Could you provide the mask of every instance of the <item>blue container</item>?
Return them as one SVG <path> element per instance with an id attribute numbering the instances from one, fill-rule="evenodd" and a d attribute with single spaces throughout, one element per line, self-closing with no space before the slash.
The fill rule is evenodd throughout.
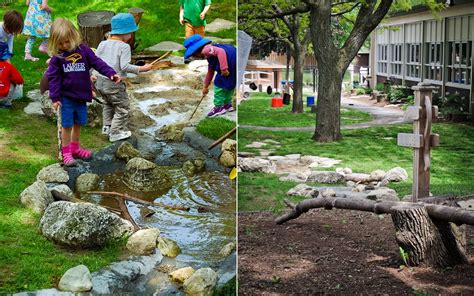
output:
<path id="1" fill-rule="evenodd" d="M 307 107 L 313 106 L 314 105 L 314 101 L 315 97 L 313 96 L 307 96 Z"/>

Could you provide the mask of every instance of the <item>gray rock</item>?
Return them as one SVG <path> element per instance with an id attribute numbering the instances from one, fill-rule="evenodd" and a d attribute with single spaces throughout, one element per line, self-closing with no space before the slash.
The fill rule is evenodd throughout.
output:
<path id="1" fill-rule="evenodd" d="M 145 49 L 145 51 L 179 51 L 184 49 L 184 47 L 182 44 L 175 42 L 168 41 L 164 41 L 159 43 Z M 207 28 L 206 26 L 206 31 L 208 31 Z"/>
<path id="2" fill-rule="evenodd" d="M 31 185 L 24 190 L 20 195 L 20 200 L 22 204 L 31 209 L 36 213 L 43 213 L 50 203 L 54 201 L 51 193 L 48 189 L 45 182 L 41 181 L 37 181 Z"/>
<path id="3" fill-rule="evenodd" d="M 98 188 L 99 183 L 101 178 L 97 175 L 92 173 L 86 173 L 81 175 L 76 179 L 76 191 L 81 192 L 85 192 L 92 191 Z"/>
<path id="4" fill-rule="evenodd" d="M 259 158 L 252 158 L 248 157 L 250 158 L 238 158 L 238 166 L 241 171 L 246 172 L 256 172 L 271 173 L 275 173 L 276 169 L 276 168 L 275 164 L 265 159 Z"/>
<path id="5" fill-rule="evenodd" d="M 77 248 L 86 248 L 103 246 L 106 242 L 124 237 L 133 233 L 133 227 L 131 223 L 111 213 L 105 209 L 96 205 L 88 203 L 74 203 L 63 201 L 59 201 L 51 204 L 46 210 L 40 221 L 40 232 L 47 238 L 59 244 Z"/>
<path id="6" fill-rule="evenodd" d="M 63 291 L 80 292 L 84 292 L 92 290 L 92 279 L 89 269 L 84 265 L 79 265 L 66 271 L 64 275 L 62 276 L 58 285 L 59 290 Z"/>
<path id="7" fill-rule="evenodd" d="M 59 163 L 55 163 L 40 170 L 40 171 L 37 176 L 37 180 L 39 180 L 43 181 L 47 183 L 67 183 L 69 179 L 69 175 L 68 175 L 67 171 L 64 170 Z"/>
<path id="8" fill-rule="evenodd" d="M 356 183 L 352 181 L 347 181 L 346 184 L 347 187 L 355 187 L 356 185 Z"/>
<path id="9" fill-rule="evenodd" d="M 344 181 L 344 177 L 342 175 L 335 172 L 329 171 L 316 171 L 311 173 L 308 177 L 307 182 L 313 182 L 325 184 L 333 184 L 338 183 Z"/>
<path id="10" fill-rule="evenodd" d="M 219 18 L 216 18 L 214 21 L 206 25 L 206 31 L 209 32 L 214 33 L 223 30 L 230 29 L 236 26 L 236 23 L 234 22 Z"/>
<path id="11" fill-rule="evenodd" d="M 220 43 L 229 44 L 234 42 L 234 39 L 226 38 L 222 38 L 211 36 L 206 36 L 206 38 L 210 40 L 214 43 Z"/>
<path id="12" fill-rule="evenodd" d="M 125 247 L 134 254 L 139 255 L 147 255 L 153 253 L 156 247 L 157 243 L 157 239 L 160 234 L 159 230 L 155 228 L 145 229 L 139 230 L 130 236 Z"/>
<path id="13" fill-rule="evenodd" d="M 373 181 L 379 181 L 383 180 L 386 173 L 382 170 L 376 170 L 372 172 L 371 171 L 370 178 Z"/>
<path id="14" fill-rule="evenodd" d="M 156 138 L 164 141 L 181 142 L 183 141 L 184 135 L 183 129 L 185 128 L 186 124 L 180 123 L 178 124 L 171 124 L 167 125 L 156 131 L 155 136 Z"/>
<path id="15" fill-rule="evenodd" d="M 70 187 L 64 184 L 59 184 L 61 185 L 53 186 L 55 187 L 51 188 L 51 191 L 55 190 L 56 191 L 70 197 L 74 197 L 74 193 L 73 192 L 70 188 Z"/>
<path id="16" fill-rule="evenodd" d="M 227 151 L 223 151 L 219 159 L 219 162 L 224 166 L 229 168 L 231 167 L 235 167 L 236 163 L 236 157 L 235 152 L 230 151 L 226 150 Z"/>
<path id="17" fill-rule="evenodd" d="M 291 196 L 302 196 L 308 198 L 314 198 L 318 196 L 319 192 L 318 188 L 312 187 L 305 184 L 299 184 L 293 188 L 290 189 L 286 194 L 286 195 Z"/>
<path id="18" fill-rule="evenodd" d="M 389 188 L 379 188 L 371 191 L 367 194 L 367 198 L 372 200 L 383 201 L 399 201 L 398 193 L 394 190 Z"/>
<path id="19" fill-rule="evenodd" d="M 279 180 L 282 181 L 290 181 L 294 182 L 303 183 L 307 181 L 308 175 L 303 173 L 291 173 L 286 176 L 280 177 Z"/>
<path id="20" fill-rule="evenodd" d="M 474 199 L 469 199 L 467 200 L 461 200 L 456 202 L 462 209 L 467 210 L 474 211 Z"/>
<path id="21" fill-rule="evenodd" d="M 221 151 L 229 151 L 235 154 L 236 150 L 237 142 L 234 140 L 230 139 L 226 139 L 223 143 L 221 149 Z"/>
<path id="22" fill-rule="evenodd" d="M 247 148 L 261 148 L 267 145 L 267 143 L 260 142 L 256 141 L 252 142 L 252 143 L 245 146 Z"/>
<path id="23" fill-rule="evenodd" d="M 119 147 L 116 152 L 116 157 L 127 162 L 133 158 L 137 157 L 141 157 L 141 153 L 136 149 L 134 148 L 132 144 L 126 141 L 119 146 Z"/>
<path id="24" fill-rule="evenodd" d="M 227 244 L 219 251 L 219 255 L 222 257 L 226 257 L 230 255 L 236 247 L 236 243 L 235 242 L 231 242 Z"/>
<path id="25" fill-rule="evenodd" d="M 346 181 L 352 181 L 358 183 L 367 183 L 371 181 L 371 176 L 368 174 L 357 173 L 353 173 L 351 174 L 346 174 L 344 177 Z"/>
<path id="26" fill-rule="evenodd" d="M 203 296 L 212 295 L 215 285 L 216 287 L 218 277 L 217 273 L 210 268 L 202 268 L 194 272 L 192 276 L 185 280 L 183 286 L 184 292 L 188 295 L 196 295 Z"/>
<path id="27" fill-rule="evenodd" d="M 301 157 L 301 154 L 288 154 L 290 155 L 285 155 L 285 159 L 286 158 L 290 160 L 293 160 L 300 161 Z"/>
<path id="28" fill-rule="evenodd" d="M 158 240 L 158 247 L 161 253 L 165 256 L 171 257 L 173 258 L 177 256 L 181 253 L 181 249 L 180 248 L 175 241 L 172 240 L 164 237 L 158 237 L 157 242 Z"/>
<path id="29" fill-rule="evenodd" d="M 247 157 L 255 157 L 255 153 L 247 152 L 239 151 L 238 153 L 238 157 L 240 158 Z"/>
<path id="30" fill-rule="evenodd" d="M 125 184 L 131 189 L 138 191 L 168 191 L 172 185 L 171 180 L 168 174 L 155 164 L 142 158 L 137 157 L 130 160 L 127 164 L 125 169 L 124 180 Z"/>
<path id="31" fill-rule="evenodd" d="M 392 182 L 398 182 L 406 180 L 408 177 L 406 170 L 400 167 L 395 167 L 387 172 L 384 179 L 385 179 Z"/>
<path id="32" fill-rule="evenodd" d="M 336 192 L 334 190 L 330 189 L 327 189 L 325 190 L 321 193 L 322 197 L 326 198 L 330 197 L 334 197 L 336 196 Z"/>

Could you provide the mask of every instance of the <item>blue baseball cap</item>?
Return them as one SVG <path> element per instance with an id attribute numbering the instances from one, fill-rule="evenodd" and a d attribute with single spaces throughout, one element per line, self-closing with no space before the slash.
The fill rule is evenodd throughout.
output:
<path id="1" fill-rule="evenodd" d="M 112 32 L 111 30 L 110 34 L 126 34 L 134 32 L 138 30 L 138 27 L 135 22 L 133 15 L 129 13 L 120 13 L 112 17 L 111 24 Z"/>
<path id="2" fill-rule="evenodd" d="M 183 44 L 186 49 L 184 57 L 184 59 L 188 59 L 191 56 L 199 49 L 205 45 L 210 43 L 212 42 L 210 39 L 204 38 L 198 34 L 194 34 L 186 39 Z"/>

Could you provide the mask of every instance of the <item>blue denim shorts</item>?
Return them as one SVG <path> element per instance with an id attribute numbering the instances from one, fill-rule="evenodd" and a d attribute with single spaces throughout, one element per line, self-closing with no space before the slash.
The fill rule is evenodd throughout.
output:
<path id="1" fill-rule="evenodd" d="M 87 124 L 87 106 L 85 101 L 74 100 L 63 97 L 61 101 L 61 105 L 62 127 L 65 128 L 70 128 L 74 125 L 79 125 L 81 126 Z"/>

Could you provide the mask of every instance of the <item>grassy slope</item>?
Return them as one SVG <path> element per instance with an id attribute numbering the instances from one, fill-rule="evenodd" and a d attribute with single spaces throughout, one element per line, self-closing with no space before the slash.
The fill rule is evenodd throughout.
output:
<path id="1" fill-rule="evenodd" d="M 121 246 L 117 244 L 108 246 L 102 250 L 88 251 L 73 251 L 59 248 L 41 236 L 37 228 L 39 217 L 21 206 L 17 198 L 22 190 L 35 181 L 36 175 L 41 167 L 55 162 L 57 153 L 56 130 L 56 123 L 37 116 L 26 116 L 22 111 L 28 100 L 15 101 L 12 110 L 0 109 L 0 293 L 13 292 L 51 287 L 67 269 L 79 264 L 86 264 L 92 272 L 121 257 Z M 125 12 L 127 8 L 137 6 L 145 9 L 137 37 L 139 44 L 139 50 L 165 40 L 180 42 L 184 41 L 184 28 L 178 24 L 178 4 L 173 1 L 86 1 L 72 0 L 68 1 L 50 0 L 48 4 L 55 9 L 52 17 L 66 17 L 75 22 L 78 14 L 90 10 L 108 9 L 118 12 Z M 45 62 L 47 56 L 38 52 L 36 46 L 33 51 L 33 55 L 40 57 L 40 61 L 35 63 L 23 61 L 26 36 L 16 36 L 14 46 L 14 55 L 12 62 L 25 78 L 25 92 L 37 88 L 42 74 L 46 67 Z M 218 17 L 235 21 L 235 1 L 224 0 L 213 4 L 208 15 L 209 22 Z M 80 140 L 88 147 L 95 149 L 108 145 L 106 139 L 101 136 L 99 129 L 85 128 Z M 0 7 L 1 14 L 10 9 L 17 9 L 25 15 L 26 7 L 23 1 L 17 1 L 8 7 Z M 235 33 L 231 30 L 227 30 L 218 37 L 235 38 Z"/>
<path id="2" fill-rule="evenodd" d="M 304 113 L 298 114 L 291 113 L 292 105 L 285 105 L 281 108 L 271 108 L 271 98 L 274 96 L 264 93 L 253 93 L 249 99 L 242 102 L 239 106 L 239 112 L 238 119 L 240 124 L 247 125 L 252 125 L 274 127 L 290 127 L 315 126 L 315 114 L 310 112 L 311 108 L 309 107 L 305 107 Z M 367 113 L 351 109 L 347 109 L 349 110 L 342 113 L 342 124 L 344 125 L 369 121 L 371 120 L 371 116 Z"/>
<path id="3" fill-rule="evenodd" d="M 401 196 L 410 194 L 412 181 L 412 153 L 410 149 L 397 146 L 396 142 L 397 134 L 401 132 L 409 133 L 412 129 L 410 125 L 399 125 L 395 126 L 371 128 L 359 130 L 343 130 L 343 140 L 333 143 L 317 143 L 311 140 L 312 133 L 250 131 L 249 129 L 239 129 L 239 151 L 245 151 L 256 152 L 256 149 L 244 148 L 252 142 L 267 139 L 275 140 L 281 143 L 281 147 L 275 147 L 276 155 L 284 155 L 294 153 L 300 153 L 304 155 L 315 155 L 339 159 L 343 161 L 338 167 L 349 167 L 355 172 L 369 173 L 376 169 L 388 170 L 396 166 L 404 167 L 409 175 L 409 180 L 399 183 L 391 183 L 391 187 L 397 190 Z M 474 127 L 460 124 L 435 124 L 432 132 L 440 134 L 441 146 L 432 150 L 431 185 L 431 192 L 436 195 L 452 194 L 459 195 L 474 193 L 474 185 L 472 178 L 474 171 Z M 281 201 L 288 189 L 297 184 L 293 182 L 279 182 L 277 176 L 252 173 L 239 173 L 239 210 L 258 210 L 281 209 L 283 205 Z"/>

